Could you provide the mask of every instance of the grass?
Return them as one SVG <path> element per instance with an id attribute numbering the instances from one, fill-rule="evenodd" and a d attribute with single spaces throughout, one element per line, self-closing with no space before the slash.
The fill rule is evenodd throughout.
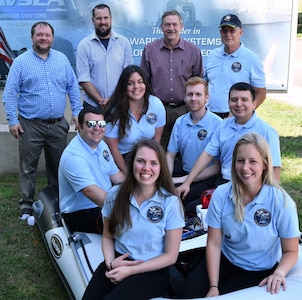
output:
<path id="1" fill-rule="evenodd" d="M 68 299 L 68 295 L 55 270 L 51 262 L 37 226 L 33 227 L 28 226 L 27 223 L 18 219 L 19 210 L 18 203 L 20 196 L 20 192 L 19 181 L 17 175 L 8 174 L 0 177 L 0 292 L 0 299 L 20 299 L 24 300 L 31 299 L 40 299 L 44 300 L 53 299 L 63 300 Z M 300 225 L 302 225 L 302 136 L 302 108 L 294 107 L 268 98 L 257 111 L 258 115 L 269 123 L 279 131 L 282 153 L 282 161 L 283 165 L 281 175 L 281 179 L 282 185 L 293 198 L 297 202 Z M 38 191 L 46 185 L 45 176 L 39 176 L 37 184 Z"/>
<path id="2" fill-rule="evenodd" d="M 68 299 L 68 295 L 55 270 L 50 260 L 45 246 L 37 226 L 32 227 L 28 226 L 26 222 L 18 219 L 19 210 L 18 203 L 20 196 L 19 180 L 17 175 L 10 174 L 0 177 L 0 279 L 0 299 L 11 299 L 15 300 L 20 299 L 24 300 L 35 299 Z M 46 185 L 45 176 L 39 176 L 37 184 L 37 189 L 39 190 Z"/>

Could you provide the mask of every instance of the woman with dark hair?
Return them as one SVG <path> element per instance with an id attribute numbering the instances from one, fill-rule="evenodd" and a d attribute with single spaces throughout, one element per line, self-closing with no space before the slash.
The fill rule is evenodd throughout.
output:
<path id="1" fill-rule="evenodd" d="M 267 293 L 277 294 L 282 286 L 286 291 L 286 276 L 298 259 L 298 248 L 299 226 L 296 205 L 289 195 L 282 189 L 273 176 L 273 169 L 270 148 L 266 140 L 260 135 L 253 133 L 247 133 L 238 140 L 233 151 L 231 175 L 231 182 L 221 185 L 215 190 L 210 203 L 206 218 L 208 226 L 208 234 L 205 260 L 188 276 L 185 282 L 185 297 L 191 298 L 198 297 L 211 297 L 254 286 L 266 286 Z"/>
<path id="2" fill-rule="evenodd" d="M 115 90 L 108 103 L 105 110 L 105 117 L 107 124 L 105 136 L 105 140 L 109 147 L 117 165 L 122 172 L 126 174 L 127 170 L 125 159 L 126 155 L 130 152 L 133 146 L 141 139 L 152 138 L 159 142 L 166 122 L 166 114 L 165 109 L 161 101 L 151 93 L 152 91 L 145 74 L 139 66 L 134 65 L 130 65 L 123 70 Z"/>
<path id="3" fill-rule="evenodd" d="M 107 195 L 102 212 L 104 226 L 102 244 L 104 260 L 95 272 L 87 288 L 83 299 L 113 299 L 123 299 L 140 300 L 163 296 L 169 284 L 169 271 L 168 267 L 176 262 L 178 255 L 184 221 L 184 214 L 181 202 L 175 193 L 175 189 L 168 168 L 163 148 L 155 141 L 151 139 L 141 141 L 135 145 L 129 156 L 128 165 L 128 174 L 125 181 L 118 187 L 111 190 Z"/>

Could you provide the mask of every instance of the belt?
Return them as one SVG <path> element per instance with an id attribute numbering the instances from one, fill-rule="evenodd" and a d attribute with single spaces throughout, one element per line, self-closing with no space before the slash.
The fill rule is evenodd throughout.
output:
<path id="1" fill-rule="evenodd" d="M 185 102 L 163 102 L 164 105 L 171 108 L 175 108 L 185 105 Z"/>
<path id="2" fill-rule="evenodd" d="M 61 118 L 56 118 L 44 119 L 46 120 L 36 118 L 34 119 L 33 120 L 49 124 L 52 124 L 62 121 L 64 117 L 59 117 Z"/>

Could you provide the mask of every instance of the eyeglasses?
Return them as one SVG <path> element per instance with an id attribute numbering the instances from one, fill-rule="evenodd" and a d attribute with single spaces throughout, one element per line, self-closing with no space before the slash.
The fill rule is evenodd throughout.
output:
<path id="1" fill-rule="evenodd" d="M 232 34 L 234 34 L 237 30 L 237 28 L 221 28 L 220 30 L 222 34 L 227 34 L 228 32 Z"/>
<path id="2" fill-rule="evenodd" d="M 92 120 L 88 120 L 85 122 L 88 128 L 95 128 L 97 124 L 100 128 L 105 128 L 106 126 L 106 121 L 104 120 L 97 120 L 99 121 Z"/>

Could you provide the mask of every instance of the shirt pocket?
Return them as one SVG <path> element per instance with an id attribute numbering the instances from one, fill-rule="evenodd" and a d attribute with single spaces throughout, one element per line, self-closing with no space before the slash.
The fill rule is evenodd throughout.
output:
<path id="1" fill-rule="evenodd" d="M 192 77 L 193 73 L 193 63 L 191 61 L 184 59 L 183 58 L 180 62 L 178 72 L 179 76 L 181 76 L 187 79 L 191 77 Z"/>

